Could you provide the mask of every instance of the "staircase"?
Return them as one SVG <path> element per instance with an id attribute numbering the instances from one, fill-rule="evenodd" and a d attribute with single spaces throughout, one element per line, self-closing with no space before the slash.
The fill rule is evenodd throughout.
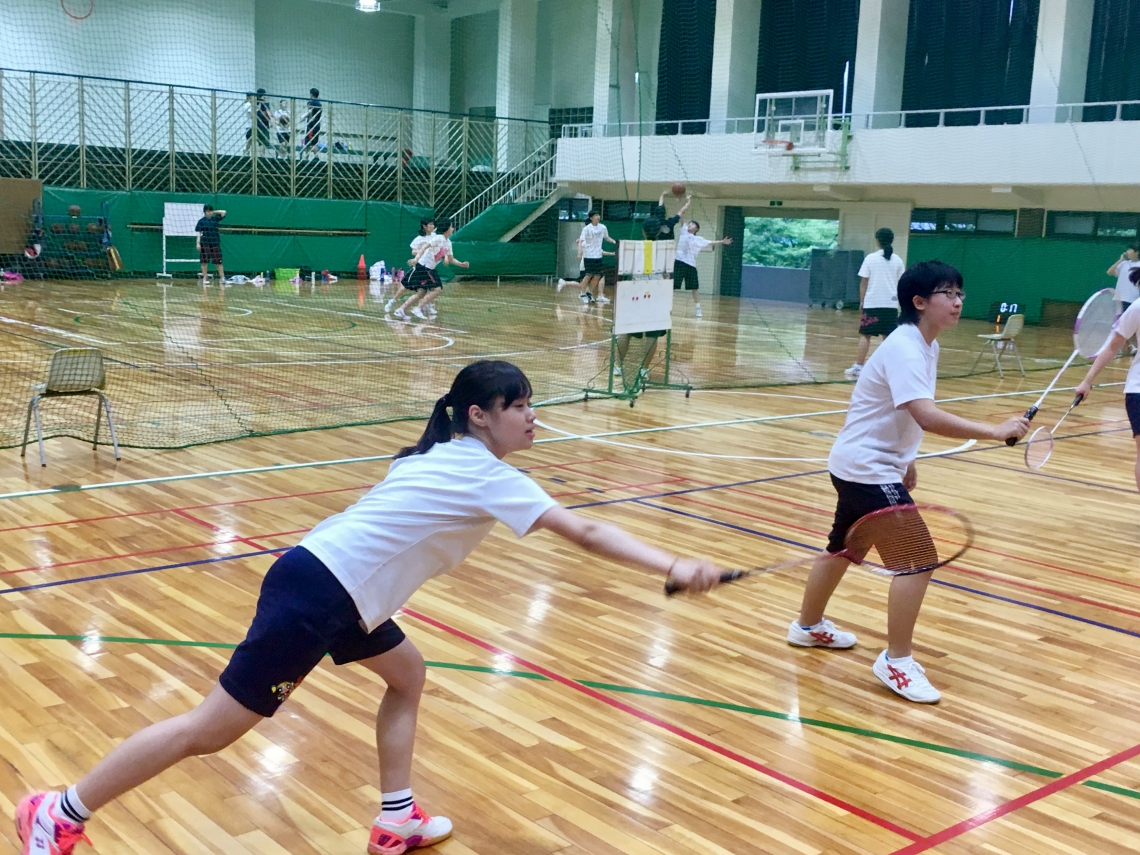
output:
<path id="1" fill-rule="evenodd" d="M 553 179 L 556 150 L 556 140 L 549 140 L 529 155 L 512 170 L 504 174 L 455 213 L 451 219 L 457 230 L 452 240 L 469 241 L 509 241 L 558 201 L 564 194 Z"/>

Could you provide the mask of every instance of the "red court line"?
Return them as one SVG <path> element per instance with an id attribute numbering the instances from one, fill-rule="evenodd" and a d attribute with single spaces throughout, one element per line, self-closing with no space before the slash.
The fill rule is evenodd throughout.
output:
<path id="1" fill-rule="evenodd" d="M 892 855 L 917 855 L 974 829 L 1087 779 L 1140 754 L 1140 745 L 1136 745 L 1070 774 L 1052 781 L 1048 784 L 1003 804 L 947 828 L 928 837 L 896 850 Z"/>
<path id="2" fill-rule="evenodd" d="M 405 607 L 401 610 L 406 615 L 468 642 L 498 656 L 506 657 L 523 667 L 588 696 L 610 707 L 621 711 L 725 758 L 729 759 L 804 793 L 841 809 L 911 841 L 921 841 L 919 835 L 894 823 L 786 775 L 699 735 L 611 697 L 571 679 L 567 678 L 454 627 Z"/>
<path id="3" fill-rule="evenodd" d="M 986 579 L 993 582 L 1042 593 L 1059 598 L 1109 610 L 1140 618 L 1140 612 L 1120 606 L 1020 581 L 1016 579 L 998 576 L 982 571 L 973 570 L 956 565 L 947 566 L 946 570 Z M 704 507 L 776 525 L 785 528 L 825 537 L 828 533 L 777 520 L 742 510 L 722 506 L 697 499 L 689 495 L 681 495 L 663 498 L 696 504 Z M 979 547 L 972 547 L 982 552 L 993 552 Z M 1016 560 L 1023 560 L 1015 556 L 1003 556 Z M 1055 567 L 1055 569 L 1068 571 L 1068 568 Z M 1094 576 L 1097 580 L 1103 578 Z M 1003 553 L 992 553 L 999 555 Z"/>

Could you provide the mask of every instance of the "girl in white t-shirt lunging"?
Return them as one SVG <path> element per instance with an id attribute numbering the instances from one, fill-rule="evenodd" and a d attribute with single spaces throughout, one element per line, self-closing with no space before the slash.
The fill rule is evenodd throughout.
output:
<path id="1" fill-rule="evenodd" d="M 420 442 L 399 452 L 384 480 L 348 509 L 321 522 L 270 567 L 265 577 L 251 627 L 210 693 L 194 710 L 147 727 L 122 742 L 75 785 L 64 792 L 48 792 L 24 797 L 17 808 L 17 827 L 25 855 L 70 855 L 92 813 L 186 758 L 221 751 L 267 717 L 271 717 L 327 653 L 336 664 L 355 662 L 379 675 L 386 685 L 376 724 L 382 798 L 381 812 L 372 825 L 368 850 L 371 855 L 399 855 L 409 848 L 431 845 L 449 836 L 453 827 L 447 818 L 427 816 L 416 804 L 410 787 L 417 714 L 425 678 L 425 660 L 391 617 L 422 584 L 457 567 L 500 520 L 520 536 L 546 529 L 601 557 L 674 577 L 695 591 L 715 587 L 722 570 L 708 560 L 681 557 L 645 543 L 610 524 L 583 517 L 561 506 L 529 477 L 502 459 L 533 446 L 535 421 L 529 381 L 516 366 L 500 361 L 479 361 L 459 371 L 448 393 L 437 401 Z"/>
<path id="2" fill-rule="evenodd" d="M 403 319 L 407 318 L 406 312 L 410 310 L 412 314 L 424 320 L 433 319 L 437 316 L 433 303 L 442 292 L 443 284 L 436 267 L 441 263 L 466 268 L 470 267 L 469 262 L 458 261 L 453 255 L 450 237 L 454 230 L 449 220 L 442 220 L 438 223 L 437 232 L 428 241 L 420 247 L 413 272 L 408 281 L 407 288 L 417 291 L 394 315 Z"/>
<path id="3" fill-rule="evenodd" d="M 970 421 L 941 410 L 934 401 L 940 333 L 957 325 L 963 305 L 962 277 L 956 269 L 937 260 L 919 263 L 906 271 L 898 283 L 899 325 L 869 359 L 854 388 L 844 424 L 831 450 L 827 466 L 839 499 L 826 551 L 816 559 L 809 574 L 799 616 L 789 627 L 787 642 L 800 647 L 850 648 L 856 644 L 856 635 L 837 629 L 823 613 L 851 560 L 844 551 L 845 536 L 852 525 L 866 514 L 894 505 L 913 504 L 910 494 L 917 482 L 915 461 L 924 430 L 951 438 L 1001 440 L 1024 437 L 1030 423 L 1023 417 L 1014 417 L 994 426 Z M 888 647 L 876 659 L 872 671 L 890 689 L 910 701 L 936 703 L 941 696 L 912 657 L 913 631 L 931 572 L 892 578 L 888 602 Z"/>
<path id="4" fill-rule="evenodd" d="M 412 259 L 408 262 L 412 269 L 409 273 L 414 273 L 414 267 L 424 246 L 429 243 L 436 229 L 434 218 L 425 218 L 420 220 L 420 227 L 418 235 L 411 241 Z M 405 295 L 411 293 L 411 289 L 405 286 L 403 278 L 397 280 L 397 292 L 385 303 L 384 312 L 390 312 L 396 305 L 397 301 Z M 396 317 L 406 318 L 402 306 L 396 310 Z"/>
<path id="5" fill-rule="evenodd" d="M 888 228 L 879 228 L 874 236 L 881 249 L 865 257 L 857 275 L 861 277 L 860 292 L 861 313 L 859 333 L 860 337 L 855 363 L 844 372 L 847 377 L 857 378 L 867 359 L 871 338 L 877 336 L 887 336 L 897 327 L 899 311 L 897 291 L 899 281 L 905 269 L 904 261 L 893 249 L 894 232 Z"/>
<path id="6" fill-rule="evenodd" d="M 1093 381 L 1100 372 L 1118 353 L 1128 340 L 1140 334 L 1140 301 L 1133 301 L 1116 321 L 1112 337 L 1093 362 L 1084 379 L 1074 390 L 1083 403 L 1091 393 Z M 1133 360 L 1126 377 L 1124 389 L 1125 404 L 1136 447 L 1135 480 L 1140 491 L 1140 355 L 1136 355 Z M 1130 284 L 1134 287 L 1140 286 L 1140 263 L 1130 270 Z"/>
<path id="7" fill-rule="evenodd" d="M 612 244 L 617 244 L 616 240 L 609 236 L 606 226 L 600 223 L 600 213 L 592 209 L 588 215 L 588 220 L 576 242 L 578 247 L 577 259 L 583 263 L 583 274 L 578 284 L 581 290 L 581 298 L 583 302 L 610 303 L 604 294 L 604 280 L 605 276 L 603 242 L 607 241 Z M 568 284 L 566 279 L 559 279 L 557 286 L 559 292 Z M 596 285 L 596 293 L 591 292 L 591 284 Z"/>

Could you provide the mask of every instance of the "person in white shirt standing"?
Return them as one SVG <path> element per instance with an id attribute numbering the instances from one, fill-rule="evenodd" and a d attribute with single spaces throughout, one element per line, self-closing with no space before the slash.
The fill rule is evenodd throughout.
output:
<path id="1" fill-rule="evenodd" d="M 941 410 L 934 401 L 940 333 L 957 325 L 963 304 L 962 277 L 956 269 L 939 261 L 925 261 L 908 269 L 898 284 L 899 325 L 870 358 L 855 385 L 844 424 L 829 454 L 828 471 L 839 498 L 827 547 L 810 569 L 799 616 L 790 624 L 787 641 L 798 647 L 850 648 L 856 644 L 855 634 L 839 630 L 823 613 L 851 560 L 844 551 L 845 536 L 854 523 L 869 513 L 890 506 L 913 503 L 910 494 L 917 482 L 915 459 L 925 430 L 950 438 L 1003 440 L 1025 436 L 1030 422 L 1019 415 L 994 426 L 968 420 Z M 888 601 L 888 646 L 875 661 L 872 671 L 888 688 L 912 702 L 935 703 L 941 698 L 912 656 L 912 636 L 931 572 L 892 578 Z"/>
<path id="2" fill-rule="evenodd" d="M 1129 308 L 1132 303 L 1140 299 L 1140 289 L 1130 277 L 1131 272 L 1140 267 L 1140 244 L 1133 244 L 1127 248 L 1117 261 L 1108 269 L 1107 274 L 1116 278 L 1117 282 L 1114 294 L 1114 301 L 1120 304 L 1120 312 L 1121 316 Z M 1131 353 L 1136 354 L 1135 340 L 1132 341 Z"/>
<path id="3" fill-rule="evenodd" d="M 321 522 L 271 566 L 264 579 L 252 625 L 208 696 L 193 710 L 142 729 L 120 744 L 69 790 L 26 796 L 17 807 L 17 829 L 26 854 L 69 855 L 84 836 L 84 824 L 92 813 L 188 757 L 221 751 L 276 711 L 328 653 L 336 664 L 355 662 L 378 675 L 386 686 L 376 725 L 382 807 L 370 830 L 369 855 L 396 855 L 443 840 L 452 833 L 450 820 L 425 814 L 411 795 L 411 774 L 417 715 L 425 679 L 425 660 L 391 617 L 424 582 L 457 568 L 500 521 L 519 537 L 545 529 L 599 556 L 673 577 L 695 592 L 716 586 L 722 570 L 706 559 L 683 558 L 640 541 L 618 527 L 566 510 L 527 475 L 502 460 L 509 454 L 532 448 L 535 422 L 529 381 L 518 367 L 502 361 L 478 361 L 465 367 L 435 406 L 420 441 L 398 453 L 385 479 L 351 507 Z"/>
<path id="4" fill-rule="evenodd" d="M 857 275 L 861 277 L 860 292 L 861 315 L 859 333 L 860 337 L 855 363 L 844 372 L 847 377 L 857 378 L 867 360 L 871 338 L 878 336 L 888 336 L 898 324 L 899 306 L 897 292 L 899 281 L 905 269 L 904 261 L 893 249 L 894 232 L 888 228 L 881 228 L 874 234 L 880 250 L 865 257 Z"/>
<path id="5" fill-rule="evenodd" d="M 584 303 L 596 302 L 604 304 L 611 302 L 604 294 L 604 282 L 605 276 L 603 240 L 616 245 L 616 240 L 609 236 L 606 226 L 600 223 L 601 216 L 597 210 L 591 210 L 588 214 L 588 220 L 576 242 L 578 247 L 578 258 L 583 266 L 583 274 L 578 284 L 581 290 L 581 298 Z M 566 279 L 559 279 L 557 286 L 559 292 L 568 284 Z M 592 282 L 596 287 L 596 294 L 590 290 Z"/>
<path id="6" fill-rule="evenodd" d="M 732 241 L 730 236 L 714 241 L 699 237 L 700 223 L 694 220 L 687 222 L 677 240 L 673 274 L 674 290 L 684 288 L 692 293 L 696 317 L 702 317 L 702 312 L 699 295 L 699 282 L 696 261 L 697 254 L 706 247 L 711 245 L 728 246 Z"/>
<path id="7" fill-rule="evenodd" d="M 1107 344 L 1099 353 L 1084 379 L 1076 388 L 1075 393 L 1081 397 L 1080 403 L 1084 403 L 1091 393 L 1092 382 L 1104 367 L 1114 358 L 1129 339 L 1135 338 L 1140 331 L 1140 301 L 1133 301 L 1115 323 L 1113 335 Z M 1124 389 L 1125 404 L 1136 447 L 1135 480 L 1140 491 L 1140 355 L 1135 356 L 1127 374 Z M 1140 263 L 1129 272 L 1129 283 L 1134 289 L 1140 287 Z"/>

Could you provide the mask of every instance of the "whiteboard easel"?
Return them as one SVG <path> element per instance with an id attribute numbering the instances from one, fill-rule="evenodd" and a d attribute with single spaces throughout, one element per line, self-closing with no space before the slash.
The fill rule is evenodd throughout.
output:
<path id="1" fill-rule="evenodd" d="M 198 263 L 200 258 L 169 258 L 167 254 L 167 237 L 197 237 L 196 226 L 198 221 L 204 214 L 203 204 L 197 203 L 176 203 L 166 202 L 164 206 L 164 212 L 162 226 L 162 253 L 163 269 L 156 276 L 170 279 L 173 275 L 167 272 L 167 263 Z"/>

